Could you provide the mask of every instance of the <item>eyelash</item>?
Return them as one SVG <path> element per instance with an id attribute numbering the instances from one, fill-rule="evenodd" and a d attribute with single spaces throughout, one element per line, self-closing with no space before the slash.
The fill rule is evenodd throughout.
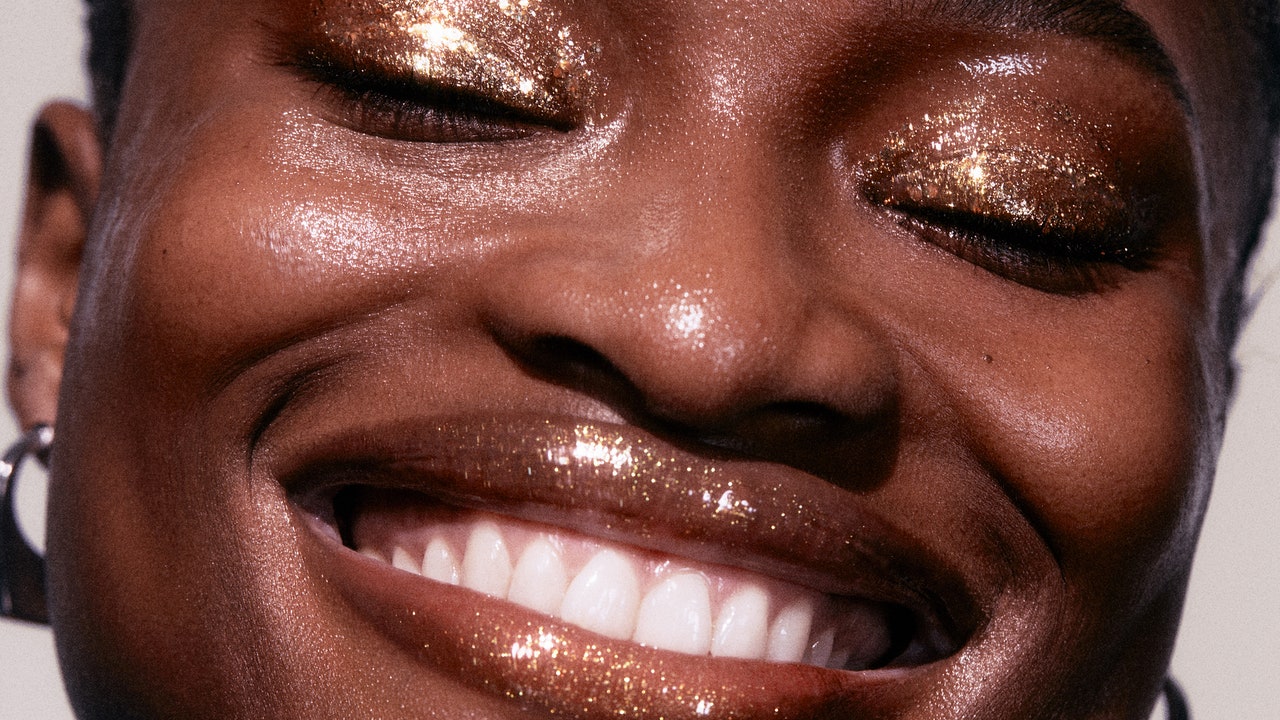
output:
<path id="1" fill-rule="evenodd" d="M 1011 213 L 1003 209 L 1001 200 L 992 205 L 980 200 L 964 201 L 966 187 L 951 188 L 943 172 L 931 194 L 922 197 L 913 192 L 919 180 L 902 184 L 894 167 L 874 167 L 860 173 L 861 194 L 873 205 L 887 209 L 903 228 L 918 238 L 995 275 L 1040 291 L 1069 295 L 1103 291 L 1119 283 L 1127 272 L 1142 272 L 1157 260 L 1158 248 L 1147 231 L 1146 213 L 1129 202 L 1128 207 L 1116 207 L 1115 198 L 1104 190 L 1097 200 L 1081 196 L 1061 208 L 1042 207 L 1039 213 Z M 1019 169 L 1008 168 L 1009 183 L 1039 183 L 1029 177 L 1019 180 Z M 1057 215 L 1064 211 L 1080 218 L 1072 223 Z M 1023 188 L 1032 207 L 1039 204 L 1030 201 L 1035 190 Z"/>
<path id="2" fill-rule="evenodd" d="M 1156 261 L 1156 248 L 1141 241 L 1116 242 L 1115 237 L 1134 238 L 1136 233 L 1119 229 L 1100 237 L 1063 230 L 1040 228 L 979 211 L 937 210 L 923 207 L 894 208 L 901 225 L 924 240 L 970 263 L 996 275 L 1031 288 L 1064 295 L 1098 292 L 1114 286 L 1126 272 L 1142 272 Z"/>
<path id="3" fill-rule="evenodd" d="M 409 74 L 381 67 L 360 67 L 358 63 L 329 57 L 313 49 L 285 53 L 276 61 L 315 84 L 336 108 L 339 122 L 361 132 L 378 137 L 408 142 L 455 143 L 499 142 L 523 139 L 544 131 L 567 132 L 575 128 L 574 123 L 562 119 L 537 115 L 524 109 L 510 106 L 468 89 L 426 82 Z"/>
<path id="4" fill-rule="evenodd" d="M 1066 295 L 1098 292 L 1114 286 L 1126 272 L 1140 272 L 1150 267 L 1156 259 L 1155 248 L 1145 246 L 1117 245 L 1095 239 L 1075 237 L 1067 233 L 1043 233 L 1018 227 L 978 215 L 964 219 L 938 217 L 929 212 L 901 217 L 902 224 L 927 241 L 984 270 L 1031 288 Z"/>

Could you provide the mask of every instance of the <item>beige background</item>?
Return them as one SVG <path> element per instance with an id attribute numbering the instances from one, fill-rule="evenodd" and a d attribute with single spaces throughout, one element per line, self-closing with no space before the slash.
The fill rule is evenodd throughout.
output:
<path id="1" fill-rule="evenodd" d="M 1276 517 L 1280 515 L 1280 323 L 1280 292 L 1264 292 L 1280 271 L 1280 228 L 1271 228 L 1271 242 L 1256 265 L 1249 292 L 1257 309 L 1241 340 L 1236 356 L 1244 370 L 1219 471 L 1219 478 L 1196 566 L 1173 671 L 1188 690 L 1198 719 L 1273 720 L 1280 717 L 1280 563 Z M 12 240 L 20 206 L 29 119 L 46 97 L 85 97 L 81 63 L 81 0 L 5 0 L 5 16 L 0 34 L 0 285 L 7 299 L 11 278 Z M 44 629 L 0 621 L 0 720 L 58 719 L 71 717 L 62 696 L 50 636 Z M 34 492 L 23 497 L 34 534 L 43 532 L 38 510 L 41 497 Z M 7 444 L 16 431 L 5 412 L 0 420 L 0 444 Z"/>

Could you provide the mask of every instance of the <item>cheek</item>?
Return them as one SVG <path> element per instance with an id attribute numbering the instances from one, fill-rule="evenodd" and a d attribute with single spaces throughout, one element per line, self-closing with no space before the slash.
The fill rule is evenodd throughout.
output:
<path id="1" fill-rule="evenodd" d="M 82 304 L 94 342 L 110 344 L 94 351 L 130 355 L 139 387 L 153 387 L 155 378 L 198 378 L 237 355 L 271 343 L 300 328 L 314 328 L 391 303 L 417 289 L 460 283 L 462 279 L 439 270 L 460 253 L 474 263 L 486 251 L 483 242 L 458 243 L 470 230 L 441 220 L 443 204 L 414 200 L 412 194 L 395 192 L 370 174 L 331 165 L 318 169 L 304 165 L 310 159 L 295 152 L 314 138 L 294 133 L 244 133 L 237 128 L 263 127 L 268 118 L 238 118 L 235 127 L 206 126 L 170 147 L 171 171 L 160 170 L 116 184 L 131 190 L 116 203 L 131 210 L 117 225 L 105 229 L 109 247 L 97 263 Z M 293 163 L 279 162 L 283 154 L 292 154 Z"/>
<path id="2" fill-rule="evenodd" d="M 312 602 L 296 558 L 287 557 L 294 527 L 274 484 L 257 485 L 255 493 L 241 494 L 249 474 L 240 442 L 251 420 L 240 397 L 216 400 L 221 373 L 247 353 L 344 317 L 354 317 L 405 292 L 405 283 L 426 276 L 452 248 L 435 234 L 415 230 L 434 221 L 372 198 L 361 177 L 300 173 L 274 162 L 281 140 L 266 133 L 238 136 L 216 125 L 202 125 L 186 136 L 154 131 L 147 151 L 165 162 L 129 162 L 130 174 L 111 185 L 127 192 L 105 206 L 77 313 L 59 421 L 67 439 L 51 502 L 57 509 L 50 526 L 59 638 L 75 694 L 98 695 L 107 687 L 124 698 L 187 696 L 191 706 L 224 708 L 223 716 L 308 716 L 270 710 L 299 699 L 282 690 L 273 701 L 253 696 L 253 711 L 230 712 L 247 698 L 228 694 L 233 687 L 290 688 L 352 660 L 321 656 L 327 647 Z M 270 668 L 245 668 L 244 656 L 277 658 L 285 642 L 299 649 Z M 186 713 L 156 710 L 148 715 L 172 716 Z M 337 712 L 333 716 L 361 716 L 369 713 Z M 329 688 L 308 688 L 322 698 Z"/>
<path id="3" fill-rule="evenodd" d="M 1167 561 L 1184 567 L 1207 486 L 1210 439 L 1204 374 L 1207 355 L 1199 345 L 1199 310 L 1174 293 L 1140 279 L 1129 289 L 1093 298 L 1067 301 L 1051 311 L 996 313 L 998 332 L 974 333 L 971 341 L 958 342 L 939 365 L 971 447 L 1045 539 L 1069 577 L 1104 578 L 1109 583 L 1135 587 L 1169 570 Z M 975 318 L 970 328 L 984 325 Z"/>

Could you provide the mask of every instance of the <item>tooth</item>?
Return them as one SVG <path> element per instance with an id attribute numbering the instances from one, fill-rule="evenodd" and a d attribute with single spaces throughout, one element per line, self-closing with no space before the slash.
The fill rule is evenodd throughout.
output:
<path id="1" fill-rule="evenodd" d="M 392 565 L 401 570 L 415 574 L 421 574 L 421 569 L 418 564 L 408 552 L 402 547 L 397 546 L 393 549 L 392 558 Z"/>
<path id="2" fill-rule="evenodd" d="M 601 550 L 587 564 L 569 586 L 560 610 L 560 617 L 567 622 L 614 639 L 627 639 L 631 637 L 640 600 L 639 585 L 635 570 L 629 560 L 613 550 Z"/>
<path id="3" fill-rule="evenodd" d="M 539 536 L 525 549 L 515 568 L 507 598 L 515 603 L 546 614 L 555 614 L 563 603 L 568 583 L 565 566 L 558 551 L 545 537 Z"/>
<path id="4" fill-rule="evenodd" d="M 828 628 L 817 635 L 810 646 L 805 663 L 819 667 L 826 667 L 831 658 L 833 649 L 835 632 L 834 628 Z"/>
<path id="5" fill-rule="evenodd" d="M 468 540 L 462 564 L 462 586 L 496 597 L 505 598 L 512 573 L 512 567 L 508 550 L 501 531 L 492 521 L 482 521 L 474 527 Z"/>
<path id="6" fill-rule="evenodd" d="M 668 578 L 649 592 L 640 604 L 633 640 L 638 643 L 661 649 L 696 655 L 705 655 L 710 651 L 712 630 L 710 593 L 707 582 L 700 574 L 685 572 Z"/>
<path id="7" fill-rule="evenodd" d="M 754 584 L 746 584 L 737 591 L 723 604 L 718 617 L 711 649 L 712 656 L 751 659 L 763 659 L 767 645 L 769 602 L 768 595 L 762 587 Z"/>
<path id="8" fill-rule="evenodd" d="M 386 559 L 377 551 L 369 548 L 358 549 L 360 554 L 377 561 L 385 563 Z"/>
<path id="9" fill-rule="evenodd" d="M 422 567 L 422 574 L 432 580 L 457 586 L 460 582 L 460 571 L 456 557 L 446 541 L 442 538 L 436 538 L 432 539 L 425 550 Z"/>
<path id="10" fill-rule="evenodd" d="M 801 598 L 783 608 L 774 620 L 770 628 L 768 648 L 765 656 L 769 661 L 787 663 L 801 662 L 808 645 L 808 639 L 813 616 L 813 602 L 806 598 Z"/>

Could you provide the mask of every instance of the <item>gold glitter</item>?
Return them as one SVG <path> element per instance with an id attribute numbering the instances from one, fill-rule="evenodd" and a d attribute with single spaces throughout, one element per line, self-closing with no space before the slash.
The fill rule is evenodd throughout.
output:
<path id="1" fill-rule="evenodd" d="M 571 27 L 562 23 L 557 13 L 534 0 L 352 0 L 317 0 L 314 10 L 322 37 L 338 46 L 344 54 L 381 64 L 398 75 L 407 75 L 427 85 L 469 92 L 523 111 L 559 119 L 579 110 L 583 96 L 590 92 L 594 78 L 589 58 L 597 49 L 580 46 Z"/>
<path id="2" fill-rule="evenodd" d="M 1029 108 L 989 107 L 985 100 L 968 100 L 941 114 L 925 114 L 920 123 L 910 123 L 891 135 L 863 171 L 864 191 L 873 202 L 898 209 L 971 214 L 1024 230 L 1037 229 L 1045 235 L 1098 236 L 1127 225 L 1129 205 L 1111 178 L 1116 175 L 1092 159 L 1104 154 L 1093 139 L 1097 131 L 1062 112 L 1042 121 L 1011 120 L 1011 116 L 1044 117 L 1044 109 Z M 1037 144 L 1047 137 L 1053 150 Z"/>
<path id="3" fill-rule="evenodd" d="M 754 572 L 784 564 L 839 585 L 828 592 L 929 608 L 933 604 L 915 587 L 953 586 L 948 573 L 920 554 L 915 539 L 862 507 L 858 497 L 823 479 L 764 462 L 729 457 L 709 458 L 692 454 L 637 429 L 570 418 L 455 419 L 389 432 L 361 451 L 397 458 L 383 467 L 389 486 L 398 486 L 401 472 L 420 487 L 429 477 L 429 498 L 448 505 L 512 511 L 519 517 L 677 555 L 682 548 L 751 548 L 733 559 L 737 567 Z M 592 720 L 614 717 L 669 719 L 762 717 L 766 712 L 793 718 L 851 716 L 835 711 L 852 700 L 835 690 L 827 673 L 792 668 L 775 673 L 760 673 L 756 662 L 691 656 L 603 638 L 591 632 L 454 586 L 443 586 L 422 599 L 432 608 L 410 623 L 407 610 L 398 611 L 397 620 L 414 626 L 413 636 L 430 639 L 420 647 L 423 659 L 470 686 L 507 699 L 532 714 Z M 950 612 L 967 627 L 976 612 L 948 592 Z M 361 480 L 378 482 L 364 469 Z"/>
<path id="4" fill-rule="evenodd" d="M 753 697 L 772 697 L 777 694 L 769 679 L 754 676 L 726 684 L 710 681 L 687 661 L 671 658 L 659 652 L 637 646 L 623 646 L 593 642 L 589 635 L 565 629 L 520 622 L 513 624 L 515 639 L 508 648 L 494 649 L 488 632 L 476 632 L 467 642 L 478 666 L 503 666 L 502 680 L 479 683 L 523 705 L 541 708 L 550 715 L 581 718 L 612 716 L 647 718 L 737 718 L 746 715 L 755 716 L 758 711 L 749 700 Z M 816 708 L 815 698 L 807 697 L 793 701 L 797 708 Z"/>
<path id="5" fill-rule="evenodd" d="M 722 472 L 714 461 L 691 456 L 643 434 L 623 433 L 608 425 L 540 420 L 489 423 L 482 420 L 472 423 L 453 422 L 432 429 L 433 449 L 427 459 L 407 459 L 398 464 L 432 476 L 432 493 L 443 501 L 467 507 L 483 496 L 486 508 L 519 507 L 524 519 L 562 525 L 574 515 L 591 518 L 590 533 L 644 547 L 650 537 L 662 542 L 734 545 L 749 536 L 757 545 L 757 556 L 792 562 L 841 576 L 852 567 L 863 567 L 866 579 L 887 576 L 895 559 L 885 545 L 858 541 L 874 522 L 870 516 L 848 510 L 845 491 L 830 482 L 800 473 L 783 473 L 770 463 L 737 463 L 733 473 Z"/>

